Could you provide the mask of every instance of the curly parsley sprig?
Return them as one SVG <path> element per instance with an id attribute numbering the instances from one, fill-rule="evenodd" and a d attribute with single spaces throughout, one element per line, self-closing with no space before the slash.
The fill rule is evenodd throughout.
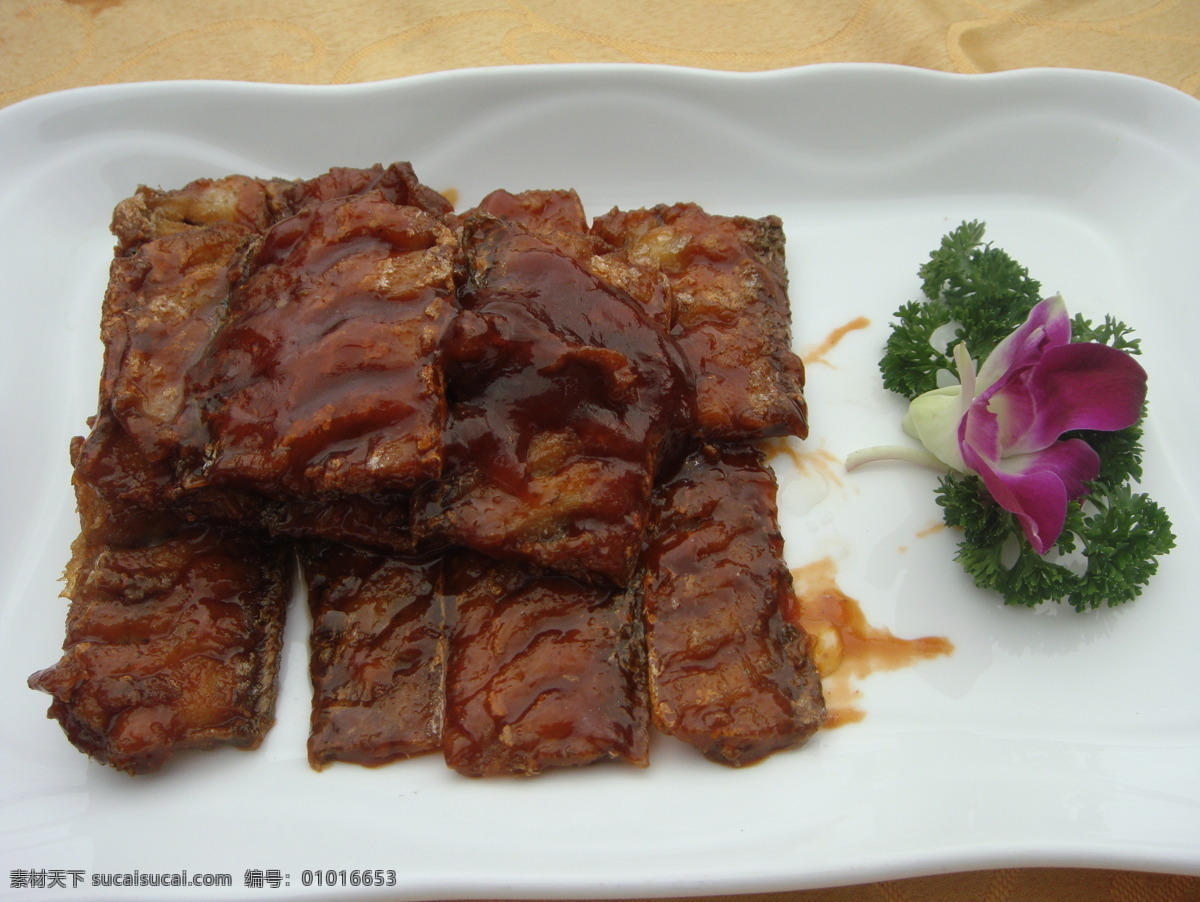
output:
<path id="1" fill-rule="evenodd" d="M 1174 548 L 1175 538 L 1167 512 L 1147 496 L 1131 488 L 1142 477 L 1142 430 L 1147 408 L 1142 404 L 1140 417 L 1126 428 L 1111 431 L 1078 430 L 1063 435 L 1060 440 L 1082 439 L 1099 455 L 1099 472 L 1086 483 L 1086 492 L 1070 501 L 1062 528 L 1052 546 L 1039 552 L 1030 542 L 1028 525 L 994 499 L 980 475 L 951 467 L 938 485 L 935 496 L 947 524 L 962 530 L 956 559 L 979 587 L 999 593 L 1006 604 L 1036 606 L 1048 601 L 1065 602 L 1078 611 L 1123 604 L 1139 596 L 1158 568 L 1158 558 Z M 879 367 L 885 387 L 911 401 L 937 394 L 940 370 L 969 385 L 975 380 L 974 360 L 984 360 L 1008 337 L 1023 326 L 1041 301 L 1041 284 L 1005 252 L 984 241 L 984 223 L 966 221 L 946 236 L 919 271 L 924 298 L 906 303 L 897 310 Z M 1096 343 L 1134 356 L 1141 353 L 1140 343 L 1127 325 L 1109 316 L 1097 324 L 1077 314 L 1070 322 L 1070 342 Z"/>
<path id="2" fill-rule="evenodd" d="M 880 367 L 886 388 L 911 399 L 938 386 L 938 370 L 947 369 L 959 377 L 951 359 L 951 348 L 964 340 L 974 357 L 983 359 L 1022 322 L 1041 298 L 1041 284 L 1030 278 L 1027 270 L 1001 249 L 983 243 L 984 223 L 967 221 L 942 238 L 941 245 L 919 269 L 925 299 L 908 302 L 895 312 L 896 319 Z M 939 342 L 937 332 L 953 324 L 952 332 Z"/>

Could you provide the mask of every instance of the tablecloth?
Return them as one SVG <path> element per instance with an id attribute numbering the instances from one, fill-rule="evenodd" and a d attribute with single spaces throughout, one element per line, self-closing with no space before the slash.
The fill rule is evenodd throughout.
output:
<path id="1" fill-rule="evenodd" d="M 43 93 L 85 85 L 186 78 L 325 84 L 369 81 L 463 67 L 583 62 L 639 62 L 746 71 L 830 62 L 883 62 L 961 73 L 978 73 L 1042 66 L 1108 70 L 1148 77 L 1200 98 L 1200 4 L 1194 0 L 717 0 L 615 0 L 396 0 L 392 2 L 299 0 L 168 2 L 164 0 L 0 0 L 0 106 Z M 983 902 L 1177 902 L 1200 899 L 1200 878 L 1179 875 L 1057 868 L 1014 868 L 736 898 L 738 902 L 933 902 L 970 899 Z"/>

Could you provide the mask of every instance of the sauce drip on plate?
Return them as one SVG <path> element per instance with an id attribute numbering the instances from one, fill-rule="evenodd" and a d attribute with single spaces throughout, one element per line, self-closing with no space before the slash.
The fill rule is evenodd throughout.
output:
<path id="1" fill-rule="evenodd" d="M 788 615 L 803 627 L 813 640 L 813 656 L 821 675 L 829 716 L 824 728 L 831 728 L 862 720 L 866 713 L 856 704 L 861 694 L 855 682 L 876 671 L 895 670 L 952 652 L 953 644 L 944 637 L 930 636 L 912 639 L 898 638 L 887 629 L 870 625 L 857 600 L 846 595 L 837 585 L 835 562 L 827 557 L 793 570 L 795 607 Z"/>
<path id="2" fill-rule="evenodd" d="M 808 350 L 802 355 L 806 367 L 810 367 L 818 363 L 831 366 L 826 357 L 841 341 L 850 332 L 867 328 L 870 324 L 870 320 L 863 316 L 859 316 L 836 328 L 819 344 Z"/>

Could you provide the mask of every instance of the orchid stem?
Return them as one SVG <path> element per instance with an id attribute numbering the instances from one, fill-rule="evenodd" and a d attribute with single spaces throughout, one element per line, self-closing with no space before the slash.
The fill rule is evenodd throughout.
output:
<path id="1" fill-rule="evenodd" d="M 947 469 L 946 464 L 927 451 L 906 446 L 884 446 L 880 445 L 861 449 L 848 455 L 845 462 L 845 469 L 849 472 L 861 466 L 869 463 L 892 460 L 921 465 L 936 470 L 943 471 Z"/>

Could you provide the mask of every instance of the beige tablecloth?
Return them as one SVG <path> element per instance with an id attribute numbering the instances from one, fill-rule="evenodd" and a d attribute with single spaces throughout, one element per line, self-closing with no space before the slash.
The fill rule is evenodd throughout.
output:
<path id="1" fill-rule="evenodd" d="M 1033 66 L 1059 66 L 1120 71 L 1155 79 L 1195 94 L 1200 90 L 1200 6 L 1193 0 L 682 0 L 608 0 L 405 0 L 398 2 L 291 0 L 173 2 L 142 0 L 5 0 L 0 3 L 0 104 L 76 85 L 175 78 L 211 78 L 327 84 L 374 80 L 468 66 L 588 61 L 649 62 L 734 70 L 757 70 L 821 62 L 879 61 L 961 72 L 985 72 Z"/>
<path id="2" fill-rule="evenodd" d="M 758 70 L 824 62 L 887 62 L 968 74 L 1042 66 L 1112 70 L 1151 78 L 1200 97 L 1200 3 L 1195 0 L 669 0 L 398 0 L 394 2 L 287 0 L 178 2 L 174 0 L 0 0 L 0 106 L 42 93 L 84 85 L 181 78 L 203 78 L 330 84 L 367 81 L 462 67 L 575 62 L 645 62 L 733 70 Z M 738 897 L 738 902 L 961 902 L 1181 902 L 1200 899 L 1200 878 L 1115 871 L 1052 869 L 1002 869 L 779 894 Z"/>

